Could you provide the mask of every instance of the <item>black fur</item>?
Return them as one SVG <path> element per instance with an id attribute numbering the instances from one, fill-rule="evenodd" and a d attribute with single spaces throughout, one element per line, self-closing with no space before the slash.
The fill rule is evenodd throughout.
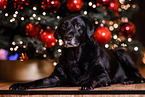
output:
<path id="1" fill-rule="evenodd" d="M 31 82 L 27 83 L 17 83 L 12 85 L 9 89 L 12 90 L 22 90 L 36 88 L 52 87 L 57 86 L 81 86 L 82 91 L 83 90 L 88 90 L 97 87 L 110 86 L 108 85 L 119 83 L 129 84 L 134 83 L 143 83 L 144 79 L 139 72 L 136 66 L 132 60 L 124 49 L 109 50 L 105 50 L 99 47 L 98 43 L 94 42 L 93 36 L 95 29 L 94 25 L 86 18 L 82 16 L 70 16 L 63 19 L 59 22 L 58 28 L 55 34 L 56 39 L 57 38 L 61 38 L 64 42 L 64 47 L 62 51 L 62 54 L 59 59 L 59 62 L 54 71 L 49 77 Z"/>

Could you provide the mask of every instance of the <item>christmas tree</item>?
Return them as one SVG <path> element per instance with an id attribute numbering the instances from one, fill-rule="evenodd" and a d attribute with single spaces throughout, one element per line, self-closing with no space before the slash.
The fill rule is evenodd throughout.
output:
<path id="1" fill-rule="evenodd" d="M 59 55 L 61 54 L 61 50 L 63 46 L 63 41 L 60 39 L 56 40 L 53 35 L 54 34 L 60 19 L 69 15 L 74 14 L 78 14 L 83 15 L 87 17 L 94 23 L 96 27 L 96 31 L 94 35 L 94 40 L 98 42 L 100 45 L 106 49 L 126 48 L 130 52 L 138 56 L 142 56 L 142 45 L 137 41 L 133 40 L 132 36 L 134 36 L 136 31 L 135 30 L 135 25 L 131 21 L 134 11 L 138 9 L 138 7 L 133 0 L 0 0 L 0 48 L 1 48 L 0 52 L 3 57 L 1 60 L 22 60 L 20 61 L 31 59 L 41 59 L 48 58 L 58 59 Z"/>

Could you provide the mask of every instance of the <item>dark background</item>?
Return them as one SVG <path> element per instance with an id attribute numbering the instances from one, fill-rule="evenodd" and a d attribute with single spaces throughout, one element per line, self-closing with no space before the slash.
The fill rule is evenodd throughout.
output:
<path id="1" fill-rule="evenodd" d="M 136 40 L 140 41 L 143 45 L 145 48 L 145 0 L 135 0 L 135 2 L 139 7 L 139 8 L 134 14 L 132 20 L 136 27 L 136 32 L 134 36 Z"/>

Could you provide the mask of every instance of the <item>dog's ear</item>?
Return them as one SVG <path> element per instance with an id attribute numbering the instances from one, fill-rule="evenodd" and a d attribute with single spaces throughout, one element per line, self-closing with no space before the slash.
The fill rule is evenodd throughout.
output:
<path id="1" fill-rule="evenodd" d="M 87 32 L 88 38 L 92 38 L 95 32 L 95 27 L 93 23 L 91 22 L 92 21 L 87 18 L 83 16 L 80 17 L 84 20 L 86 26 L 86 30 Z"/>

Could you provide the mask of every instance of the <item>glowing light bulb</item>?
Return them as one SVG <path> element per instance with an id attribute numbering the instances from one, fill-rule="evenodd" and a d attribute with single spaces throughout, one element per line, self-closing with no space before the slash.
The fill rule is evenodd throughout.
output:
<path id="1" fill-rule="evenodd" d="M 102 36 L 105 36 L 105 33 L 103 31 Z"/>
<path id="2" fill-rule="evenodd" d="M 92 6 L 92 2 L 89 2 L 88 5 L 91 6 Z"/>
<path id="3" fill-rule="evenodd" d="M 105 48 L 109 48 L 109 44 L 105 44 Z"/>
<path id="4" fill-rule="evenodd" d="M 54 1 L 51 1 L 51 4 L 54 4 Z"/>
<path id="5" fill-rule="evenodd" d="M 18 14 L 18 11 L 15 11 L 15 14 Z"/>
<path id="6" fill-rule="evenodd" d="M 21 20 L 24 21 L 24 17 L 21 17 Z"/>
<path id="7" fill-rule="evenodd" d="M 46 15 L 46 12 L 41 13 L 44 15 Z"/>
<path id="8" fill-rule="evenodd" d="M 37 10 L 37 7 L 33 7 L 33 10 Z"/>
<path id="9" fill-rule="evenodd" d="M 53 62 L 53 65 L 56 66 L 57 64 L 57 62 Z"/>
<path id="10" fill-rule="evenodd" d="M 6 18 L 8 15 L 8 13 L 5 13 Z"/>
<path id="11" fill-rule="evenodd" d="M 131 29 L 127 26 L 126 29 L 127 30 Z"/>
<path id="12" fill-rule="evenodd" d="M 45 58 L 48 56 L 45 54 L 42 56 Z"/>
<path id="13" fill-rule="evenodd" d="M 111 25 L 109 28 L 110 31 L 113 31 L 114 29 L 113 25 L 112 27 Z"/>
<path id="14" fill-rule="evenodd" d="M 39 16 L 38 18 L 39 22 L 41 19 Z"/>
<path id="15" fill-rule="evenodd" d="M 48 38 L 50 39 L 51 37 L 49 34 Z"/>
<path id="16" fill-rule="evenodd" d="M 77 0 L 74 0 L 74 3 L 77 3 Z"/>
<path id="17" fill-rule="evenodd" d="M 36 14 L 33 14 L 33 17 L 36 17 Z"/>
<path id="18" fill-rule="evenodd" d="M 54 44 L 56 43 L 52 42 L 52 46 L 56 45 Z"/>
<path id="19" fill-rule="evenodd" d="M 61 53 L 63 51 L 60 49 L 58 49 L 58 52 Z"/>
<path id="20" fill-rule="evenodd" d="M 10 51 L 13 51 L 13 48 L 11 46 Z"/>
<path id="21" fill-rule="evenodd" d="M 128 38 L 128 42 L 131 42 L 133 40 L 130 38 Z"/>
<path id="22" fill-rule="evenodd" d="M 16 43 L 14 42 L 12 42 L 12 45 L 16 45 Z"/>
<path id="23" fill-rule="evenodd" d="M 26 45 L 23 45 L 23 48 L 26 48 Z"/>
<path id="24" fill-rule="evenodd" d="M 60 19 L 60 16 L 57 16 L 57 19 Z"/>
<path id="25" fill-rule="evenodd" d="M 113 38 L 116 39 L 118 38 L 117 35 L 114 35 Z"/>
<path id="26" fill-rule="evenodd" d="M 14 47 L 18 49 L 20 47 L 18 46 Z"/>
<path id="27" fill-rule="evenodd" d="M 98 21 L 95 21 L 95 24 L 98 24 Z"/>
<path id="28" fill-rule="evenodd" d="M 138 51 L 140 49 L 138 47 L 134 47 L 134 51 Z"/>
<path id="29" fill-rule="evenodd" d="M 114 28 L 118 28 L 118 24 L 115 23 L 114 26 Z"/>
<path id="30" fill-rule="evenodd" d="M 23 41 L 20 41 L 20 44 L 23 44 Z"/>
<path id="31" fill-rule="evenodd" d="M 114 3 L 111 3 L 110 6 L 113 7 L 115 6 Z"/>
<path id="32" fill-rule="evenodd" d="M 122 4 L 124 4 L 125 0 L 120 0 L 118 1 Z"/>
<path id="33" fill-rule="evenodd" d="M 46 50 L 46 47 L 42 48 L 45 50 Z"/>
<path id="34" fill-rule="evenodd" d="M 132 8 L 136 8 L 136 5 L 132 5 Z"/>
<path id="35" fill-rule="evenodd" d="M 60 38 L 59 40 L 59 45 L 62 46 L 63 44 L 63 42 Z"/>
<path id="36" fill-rule="evenodd" d="M 87 15 L 87 11 L 84 11 L 84 15 Z"/>
<path id="37" fill-rule="evenodd" d="M 17 51 L 17 48 L 14 48 L 14 51 Z"/>
<path id="38" fill-rule="evenodd" d="M 100 24 L 101 27 L 105 26 L 103 25 L 105 24 Z"/>
<path id="39" fill-rule="evenodd" d="M 36 54 L 37 53 L 40 51 L 36 50 Z"/>
<path id="40" fill-rule="evenodd" d="M 31 17 L 30 16 L 30 20 L 33 20 L 35 18 Z"/>
<path id="41" fill-rule="evenodd" d="M 13 17 L 17 17 L 17 15 L 15 14 L 13 14 Z"/>
<path id="42" fill-rule="evenodd" d="M 96 5 L 94 3 L 92 7 L 95 8 L 96 8 Z"/>

